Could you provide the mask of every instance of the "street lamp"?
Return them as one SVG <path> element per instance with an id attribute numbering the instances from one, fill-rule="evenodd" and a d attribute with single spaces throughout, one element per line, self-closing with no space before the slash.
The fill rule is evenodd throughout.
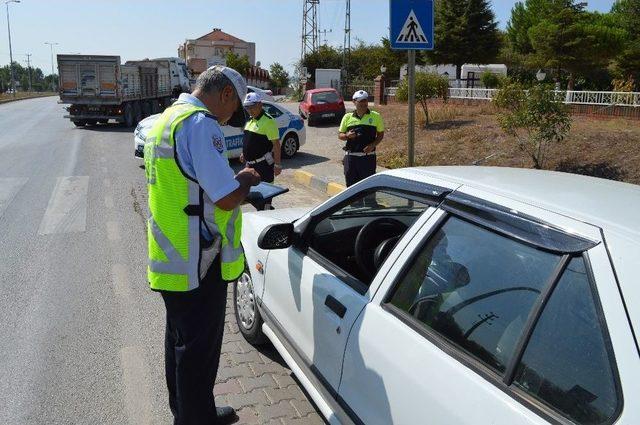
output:
<path id="1" fill-rule="evenodd" d="M 546 77 L 546 73 L 541 69 L 539 69 L 536 74 L 536 79 L 540 82 L 542 82 Z"/>
<path id="2" fill-rule="evenodd" d="M 385 73 L 387 70 L 386 66 L 383 63 L 380 68 L 381 74 L 385 74 Z"/>
<path id="3" fill-rule="evenodd" d="M 16 95 L 15 84 L 15 80 L 13 68 L 12 50 L 11 39 L 10 23 L 9 14 L 9 3 L 20 3 L 20 0 L 5 0 L 7 19 L 8 32 L 10 57 L 10 68 L 11 86 L 14 99 Z"/>
<path id="4" fill-rule="evenodd" d="M 47 44 L 50 46 L 51 52 L 51 82 L 53 91 L 55 91 L 56 87 L 55 86 L 54 79 L 53 74 L 54 76 L 54 68 L 53 51 L 53 47 L 54 45 L 58 45 L 60 43 L 54 42 L 46 42 L 43 44 Z"/>

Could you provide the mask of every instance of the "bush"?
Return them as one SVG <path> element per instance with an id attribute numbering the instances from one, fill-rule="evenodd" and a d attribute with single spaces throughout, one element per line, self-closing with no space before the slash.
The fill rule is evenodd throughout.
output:
<path id="1" fill-rule="evenodd" d="M 483 84 L 485 88 L 492 89 L 498 87 L 500 84 L 500 77 L 497 75 L 488 71 L 486 71 L 481 75 L 480 80 L 482 84 Z"/>
<path id="2" fill-rule="evenodd" d="M 521 150 L 527 154 L 533 161 L 535 168 L 539 169 L 543 168 L 549 146 L 553 143 L 562 141 L 570 129 L 571 119 L 566 105 L 559 101 L 551 87 L 540 85 L 534 86 L 526 91 L 520 83 L 511 83 L 506 85 L 498 91 L 493 99 L 495 105 L 502 110 L 498 114 L 498 122 L 505 133 L 515 138 Z"/>
<path id="3" fill-rule="evenodd" d="M 446 101 L 448 97 L 449 82 L 447 78 L 434 73 L 416 73 L 415 80 L 415 93 L 416 99 L 422 106 L 425 116 L 425 127 L 429 125 L 428 99 L 441 98 Z M 408 79 L 403 79 L 397 87 L 396 100 L 403 102 L 408 102 Z"/>

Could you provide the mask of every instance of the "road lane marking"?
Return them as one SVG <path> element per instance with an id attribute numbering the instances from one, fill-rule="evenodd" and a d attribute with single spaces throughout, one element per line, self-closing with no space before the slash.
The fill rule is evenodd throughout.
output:
<path id="1" fill-rule="evenodd" d="M 108 240 L 113 241 L 121 240 L 120 239 L 120 231 L 118 222 L 111 221 L 107 221 L 109 222 L 106 222 Z"/>
<path id="2" fill-rule="evenodd" d="M 124 265 L 120 264 L 114 264 L 111 271 L 113 288 L 116 295 L 120 297 L 125 301 L 130 301 L 130 297 L 131 295 L 129 287 L 129 277 L 127 269 Z"/>
<path id="3" fill-rule="evenodd" d="M 50 199 L 46 210 L 38 231 L 39 235 L 63 233 L 84 232 L 86 228 L 87 202 L 87 196 L 89 180 L 89 176 L 69 176 L 67 177 L 59 177 Z"/>
<path id="4" fill-rule="evenodd" d="M 17 178 L 0 178 L 0 219 L 4 212 L 17 194 L 27 182 L 28 178 L 15 177 Z"/>
<path id="5" fill-rule="evenodd" d="M 137 346 L 127 346 L 120 349 L 124 386 L 125 408 L 129 424 L 151 424 L 151 403 L 150 390 L 148 380 L 149 374 L 148 374 L 141 348 Z"/>
<path id="6" fill-rule="evenodd" d="M 105 195 L 104 198 L 104 202 L 107 209 L 112 209 L 114 208 L 114 204 L 113 197 L 109 195 Z"/>

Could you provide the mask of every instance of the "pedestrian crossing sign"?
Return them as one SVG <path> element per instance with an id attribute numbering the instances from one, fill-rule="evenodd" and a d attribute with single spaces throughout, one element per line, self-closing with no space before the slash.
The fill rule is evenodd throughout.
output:
<path id="1" fill-rule="evenodd" d="M 390 0 L 390 39 L 392 48 L 402 50 L 429 50 L 433 49 L 434 16 L 433 6 L 433 0 Z"/>

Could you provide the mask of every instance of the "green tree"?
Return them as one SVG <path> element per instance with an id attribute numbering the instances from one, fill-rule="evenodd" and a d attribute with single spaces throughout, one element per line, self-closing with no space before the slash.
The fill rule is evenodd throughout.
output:
<path id="1" fill-rule="evenodd" d="M 503 131 L 508 135 L 514 137 L 519 147 L 533 162 L 535 168 L 540 169 L 544 167 L 549 147 L 554 143 L 562 141 L 571 128 L 571 118 L 566 105 L 556 99 L 555 93 L 552 88 L 544 85 L 535 85 L 526 91 L 521 83 L 514 82 L 506 85 L 497 92 L 492 101 L 502 110 L 498 113 L 498 121 Z"/>
<path id="2" fill-rule="evenodd" d="M 481 74 L 480 80 L 484 86 L 485 87 L 490 89 L 498 87 L 500 83 L 500 78 L 495 74 L 488 71 L 485 71 L 485 72 Z"/>
<path id="3" fill-rule="evenodd" d="M 441 0 L 436 3 L 435 28 L 435 43 L 434 50 L 426 54 L 432 63 L 441 64 L 454 64 L 456 68 L 456 78 L 459 79 L 461 75 L 461 68 L 464 63 L 473 63 L 484 64 L 492 62 L 497 56 L 500 46 L 500 38 L 494 14 L 487 0 Z"/>
<path id="4" fill-rule="evenodd" d="M 415 78 L 415 95 L 416 99 L 420 104 L 424 112 L 426 121 L 424 126 L 428 126 L 430 121 L 429 118 L 428 103 L 430 99 L 439 98 L 448 99 L 449 82 L 447 78 L 434 73 L 416 73 Z M 405 78 L 398 86 L 396 94 L 396 99 L 402 102 L 408 101 L 408 82 Z"/>
<path id="5" fill-rule="evenodd" d="M 612 19 L 619 24 L 620 28 L 625 32 L 625 40 L 622 48 L 613 65 L 613 69 L 616 74 L 623 79 L 628 80 L 633 80 L 637 90 L 640 90 L 640 0 L 618 0 L 614 5 L 611 12 Z"/>
<path id="6" fill-rule="evenodd" d="M 515 53 L 525 56 L 526 66 L 533 69 L 540 67 L 555 70 L 557 82 L 562 78 L 562 71 L 568 74 L 568 89 L 572 91 L 577 75 L 585 76 L 599 69 L 605 68 L 620 49 L 624 40 L 624 32 L 614 24 L 607 14 L 585 12 L 586 4 L 575 0 L 527 0 L 516 4 L 512 10 L 512 15 L 507 27 L 507 38 L 511 47 Z"/>
<path id="7" fill-rule="evenodd" d="M 241 57 L 237 54 L 233 52 L 228 52 L 226 56 L 226 66 L 235 70 L 241 74 L 246 76 L 247 72 L 251 65 L 247 56 L 245 54 Z"/>
<path id="8" fill-rule="evenodd" d="M 270 75 L 273 87 L 276 88 L 283 88 L 288 86 L 290 81 L 290 77 L 288 72 L 284 69 L 282 65 L 276 62 L 270 66 Z"/>

